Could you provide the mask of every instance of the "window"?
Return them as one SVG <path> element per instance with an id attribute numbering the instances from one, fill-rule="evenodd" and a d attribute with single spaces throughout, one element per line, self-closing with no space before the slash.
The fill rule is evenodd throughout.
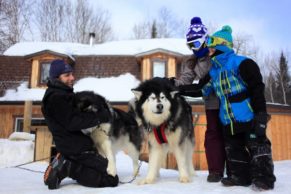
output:
<path id="1" fill-rule="evenodd" d="M 16 117 L 15 120 L 15 126 L 14 131 L 17 132 L 22 132 L 23 130 L 23 117 Z M 45 119 L 43 118 L 32 118 L 31 121 L 31 126 L 41 126 L 46 125 Z"/>
<path id="2" fill-rule="evenodd" d="M 166 77 L 166 62 L 164 61 L 153 61 L 153 77 Z"/>
<path id="3" fill-rule="evenodd" d="M 41 62 L 40 68 L 40 72 L 41 70 L 40 75 L 40 82 L 38 83 L 42 84 L 46 84 L 49 78 L 49 72 L 50 66 L 50 62 L 43 62 L 42 64 Z"/>

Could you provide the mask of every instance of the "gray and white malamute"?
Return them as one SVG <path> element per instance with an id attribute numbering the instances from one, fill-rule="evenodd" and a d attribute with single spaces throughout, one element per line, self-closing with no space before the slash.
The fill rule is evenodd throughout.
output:
<path id="1" fill-rule="evenodd" d="M 141 147 L 143 139 L 143 134 L 141 130 L 138 126 L 134 116 L 119 109 L 113 107 L 107 102 L 105 98 L 99 95 L 89 91 L 85 91 L 83 92 L 77 92 L 75 96 L 75 106 L 84 111 L 90 111 L 97 112 L 102 111 L 104 116 L 108 115 L 108 123 L 102 123 L 98 126 L 91 128 L 82 130 L 84 133 L 90 135 L 94 142 L 99 153 L 108 159 L 108 166 L 107 170 L 108 174 L 115 176 L 116 174 L 116 163 L 115 156 L 118 151 L 122 150 L 126 150 L 133 161 L 133 174 L 135 175 L 138 170 L 138 161 Z"/>
<path id="2" fill-rule="evenodd" d="M 165 159 L 168 151 L 173 152 L 177 161 L 180 182 L 191 182 L 191 176 L 195 174 L 192 161 L 192 156 L 194 145 L 194 135 L 192 119 L 192 113 L 190 105 L 185 100 L 171 84 L 167 79 L 159 78 L 153 78 L 142 83 L 136 88 L 132 90 L 135 95 L 135 100 L 131 102 L 131 107 L 135 112 L 138 123 L 142 124 L 148 133 L 149 153 L 149 169 L 146 178 L 139 183 L 142 184 L 150 184 L 154 182 L 159 172 L 161 166 L 161 162 Z"/>

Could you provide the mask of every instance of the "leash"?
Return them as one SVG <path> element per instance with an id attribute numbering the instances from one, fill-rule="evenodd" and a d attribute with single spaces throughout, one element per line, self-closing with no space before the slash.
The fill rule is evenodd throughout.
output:
<path id="1" fill-rule="evenodd" d="M 141 165 L 142 165 L 142 161 L 140 160 L 139 159 L 138 169 L 136 173 L 134 175 L 132 179 L 126 182 L 120 181 L 119 182 L 120 184 L 124 184 L 131 183 L 136 179 L 140 171 Z M 149 130 L 148 132 L 147 130 L 145 135 L 147 136 L 146 138 L 148 141 L 149 134 Z M 146 148 L 146 146 L 144 146 L 142 151 L 139 153 L 144 153 Z"/>
<path id="2" fill-rule="evenodd" d="M 142 161 L 139 160 L 138 168 L 137 172 L 136 172 L 131 180 L 123 182 L 124 181 L 119 181 L 120 184 L 124 184 L 131 183 L 135 180 L 139 173 L 141 165 L 142 165 Z"/>
<path id="3" fill-rule="evenodd" d="M 44 158 L 30 162 L 25 163 L 14 166 L 8 167 L 6 168 L 16 168 L 24 170 L 31 172 L 44 174 L 44 171 L 42 171 L 34 170 L 22 167 L 20 166 L 22 166 L 34 163 L 36 162 L 45 160 L 50 159 L 55 156 L 51 156 L 51 157 Z M 124 181 L 119 181 L 120 184 L 124 184 L 131 183 L 135 180 L 139 173 L 142 163 L 142 161 L 139 161 L 138 168 L 137 172 L 135 174 L 131 180 L 123 182 Z"/>
<path id="4" fill-rule="evenodd" d="M 8 168 L 16 168 L 28 171 L 38 173 L 43 173 L 41 174 L 45 173 L 42 171 L 34 170 L 22 167 L 20 167 L 28 164 L 30 164 L 41 161 L 53 158 L 55 156 L 50 156 L 52 157 L 48 157 L 40 159 L 34 161 L 21 164 L 15 166 L 7 167 Z"/>

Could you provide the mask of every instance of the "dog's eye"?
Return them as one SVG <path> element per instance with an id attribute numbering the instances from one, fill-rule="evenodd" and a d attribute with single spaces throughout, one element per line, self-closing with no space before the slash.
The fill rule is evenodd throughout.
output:
<path id="1" fill-rule="evenodd" d="M 151 97 L 152 100 L 156 100 L 156 97 Z"/>
<path id="2" fill-rule="evenodd" d="M 161 96 L 160 99 L 162 100 L 166 97 L 163 96 Z"/>
<path id="3" fill-rule="evenodd" d="M 97 107 L 93 107 L 90 109 L 94 112 L 98 112 L 99 111 Z"/>

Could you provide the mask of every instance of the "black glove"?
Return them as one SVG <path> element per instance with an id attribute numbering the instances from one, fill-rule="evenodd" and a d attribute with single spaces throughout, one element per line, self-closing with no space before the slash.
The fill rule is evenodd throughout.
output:
<path id="1" fill-rule="evenodd" d="M 202 96 L 202 92 L 200 88 L 196 86 L 198 85 L 196 84 L 192 84 L 188 85 L 182 85 L 178 86 L 179 91 L 180 95 L 188 96 L 193 97 L 200 97 Z"/>
<path id="2" fill-rule="evenodd" d="M 167 78 L 169 77 L 163 77 L 163 79 L 169 82 L 174 86 L 175 86 L 175 82 L 176 78 L 174 77 Z"/>
<path id="3" fill-rule="evenodd" d="M 256 114 L 255 113 L 254 122 L 254 126 L 255 134 L 258 136 L 265 136 L 266 134 L 267 122 L 269 121 L 271 116 L 265 112 L 260 112 Z"/>
<path id="4" fill-rule="evenodd" d="M 175 86 L 175 82 L 176 78 L 175 77 L 171 77 L 167 79 L 171 82 L 171 84 Z"/>

